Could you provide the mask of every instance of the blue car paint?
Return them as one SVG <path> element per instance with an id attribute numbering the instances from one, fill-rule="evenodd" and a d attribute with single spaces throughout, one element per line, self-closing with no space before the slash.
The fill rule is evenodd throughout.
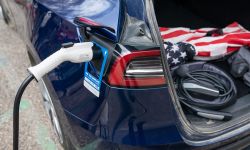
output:
<path id="1" fill-rule="evenodd" d="M 131 89 L 111 87 L 103 80 L 101 87 L 101 94 L 99 98 L 95 96 L 83 86 L 83 78 L 84 64 L 74 64 L 66 62 L 61 65 L 49 74 L 48 76 L 66 113 L 70 120 L 80 128 L 88 130 L 97 136 L 112 142 L 122 144 L 145 146 L 159 145 L 183 142 L 176 127 L 176 118 L 167 87 L 157 88 L 135 89 Z M 57 1 L 43 0 L 42 5 L 38 3 L 35 10 L 34 27 L 33 29 L 32 42 L 41 60 L 43 60 L 51 54 L 60 49 L 62 43 L 69 42 L 79 42 L 76 26 L 72 22 L 73 17 L 75 17 L 76 13 L 71 13 L 72 9 L 76 8 L 81 9 L 75 5 L 79 5 L 84 1 L 75 0 L 75 3 L 69 3 L 63 0 Z M 100 14 L 89 16 L 92 20 L 114 27 L 118 33 L 121 28 L 118 22 L 119 14 L 117 14 L 119 9 L 119 0 L 108 0 L 106 1 L 112 3 L 112 7 Z M 51 15 L 44 25 L 44 17 L 49 11 L 56 12 Z M 118 34 L 115 39 L 119 39 Z"/>
<path id="2" fill-rule="evenodd" d="M 104 36 L 108 37 L 116 42 L 120 39 L 116 38 L 120 36 L 119 28 L 120 2 L 119 0 L 70 0 L 72 1 L 64 0 L 59 0 L 61 1 L 53 0 L 39 0 L 39 2 L 55 13 L 63 19 L 73 23 L 73 19 L 77 16 L 87 17 L 88 18 L 94 21 L 103 25 L 108 26 L 114 29 L 115 33 L 110 32 L 106 30 L 105 31 L 106 34 Z"/>

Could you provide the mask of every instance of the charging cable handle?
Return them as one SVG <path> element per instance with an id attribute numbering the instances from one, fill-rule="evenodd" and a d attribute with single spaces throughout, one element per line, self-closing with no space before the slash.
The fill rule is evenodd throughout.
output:
<path id="1" fill-rule="evenodd" d="M 93 47 L 93 43 L 89 42 L 86 42 L 82 43 L 77 43 L 73 45 L 70 47 L 64 47 L 62 48 L 58 51 L 44 60 L 39 64 L 35 66 L 28 68 L 28 70 L 36 79 L 38 81 L 46 74 L 58 66 L 62 63 L 66 61 L 69 61 L 73 63 L 80 63 L 87 62 L 91 61 L 94 55 L 92 54 L 94 53 L 92 47 Z"/>
<path id="2" fill-rule="evenodd" d="M 18 150 L 19 140 L 19 112 L 20 104 L 23 93 L 30 82 L 34 79 L 38 81 L 42 79 L 42 77 L 52 70 L 54 69 L 62 63 L 68 61 L 72 62 L 73 63 L 79 63 L 88 62 L 92 60 L 93 59 L 99 59 L 101 54 L 96 51 L 93 47 L 93 43 L 89 42 L 85 42 L 83 43 L 67 43 L 63 45 L 63 48 L 53 54 L 44 60 L 39 64 L 35 66 L 28 68 L 28 70 L 30 74 L 23 82 L 19 88 L 16 95 L 14 103 L 13 114 L 13 150 Z"/>
<path id="3" fill-rule="evenodd" d="M 194 113 L 199 116 L 204 118 L 216 120 L 223 121 L 228 121 L 232 119 L 233 115 L 231 113 L 225 112 L 217 111 L 201 108 L 191 105 L 187 103 L 182 100 L 180 101 L 186 106 Z"/>

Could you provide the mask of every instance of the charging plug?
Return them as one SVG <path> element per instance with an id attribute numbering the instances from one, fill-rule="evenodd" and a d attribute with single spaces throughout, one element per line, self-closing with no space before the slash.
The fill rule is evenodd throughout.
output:
<path id="1" fill-rule="evenodd" d="M 21 85 L 16 95 L 14 103 L 13 116 L 13 150 L 18 150 L 19 136 L 19 110 L 21 98 L 25 89 L 28 85 L 34 78 L 38 81 L 46 74 L 55 68 L 62 63 L 66 61 L 69 61 L 73 63 L 81 63 L 90 61 L 94 58 L 98 59 L 100 54 L 94 50 L 93 45 L 93 43 L 89 42 L 86 42 L 82 43 L 66 43 L 61 46 L 64 48 L 62 48 L 44 60 L 39 64 L 35 66 L 28 68 L 28 70 L 30 74 L 24 81 Z"/>
<path id="2" fill-rule="evenodd" d="M 64 47 L 59 50 L 44 60 L 39 64 L 35 66 L 28 68 L 28 70 L 36 79 L 38 81 L 46 74 L 57 67 L 58 66 L 62 63 L 66 61 L 69 61 L 73 63 L 81 63 L 91 61 L 94 56 L 92 46 L 93 48 L 93 43 L 89 42 L 83 42 L 85 43 L 80 43 L 72 44 L 71 47 Z"/>

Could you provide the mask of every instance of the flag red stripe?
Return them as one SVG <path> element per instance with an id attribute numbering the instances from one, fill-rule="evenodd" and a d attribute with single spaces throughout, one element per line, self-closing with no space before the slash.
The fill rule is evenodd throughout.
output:
<path id="1" fill-rule="evenodd" d="M 165 39 L 171 38 L 183 35 L 191 33 L 186 31 L 180 30 L 177 31 L 175 31 L 168 34 L 162 35 L 162 38 Z"/>
<path id="2" fill-rule="evenodd" d="M 205 57 L 210 57 L 211 56 L 211 52 L 207 51 L 209 52 L 201 52 L 203 51 L 197 53 L 199 54 L 196 55 L 200 56 Z"/>

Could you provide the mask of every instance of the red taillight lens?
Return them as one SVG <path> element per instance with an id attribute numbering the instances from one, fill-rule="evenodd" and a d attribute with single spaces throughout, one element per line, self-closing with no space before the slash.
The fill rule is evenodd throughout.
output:
<path id="1" fill-rule="evenodd" d="M 162 69 L 162 66 L 160 58 L 160 51 L 158 50 L 151 50 L 147 51 L 144 51 L 132 52 L 124 56 L 118 58 L 114 63 L 114 64 L 111 69 L 108 79 L 108 81 L 110 85 L 126 87 L 138 87 L 153 86 L 157 86 L 165 84 L 165 81 Z"/>

